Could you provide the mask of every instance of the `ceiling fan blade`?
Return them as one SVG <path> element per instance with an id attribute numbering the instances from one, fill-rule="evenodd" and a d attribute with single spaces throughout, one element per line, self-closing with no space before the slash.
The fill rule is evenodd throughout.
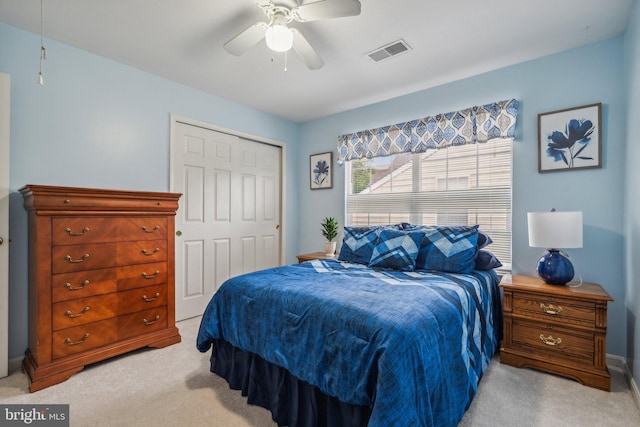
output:
<path id="1" fill-rule="evenodd" d="M 327 19 L 359 15 L 361 12 L 361 4 L 359 0 L 322 0 L 317 2 L 301 5 L 293 8 L 291 12 L 294 19 L 300 22 L 306 22 Z"/>
<path id="2" fill-rule="evenodd" d="M 225 43 L 224 46 L 225 50 L 234 55 L 239 56 L 265 38 L 265 32 L 269 24 L 262 22 L 258 22 Z"/>
<path id="3" fill-rule="evenodd" d="M 290 28 L 293 34 L 293 49 L 301 58 L 307 67 L 312 70 L 316 70 L 322 68 L 325 62 L 322 59 L 311 46 L 304 37 L 298 30 L 294 28 Z"/>

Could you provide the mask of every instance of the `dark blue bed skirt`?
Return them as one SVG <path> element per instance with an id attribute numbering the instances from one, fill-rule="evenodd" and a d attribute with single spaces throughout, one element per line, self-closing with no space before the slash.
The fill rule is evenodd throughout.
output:
<path id="1" fill-rule="evenodd" d="M 359 427 L 367 425 L 371 412 L 369 407 L 348 404 L 322 392 L 318 388 L 298 379 L 283 368 L 275 365 L 252 353 L 243 351 L 222 340 L 214 340 L 212 348 L 211 371 L 226 379 L 231 389 L 242 391 L 242 395 L 247 397 L 248 403 L 260 406 L 271 411 L 273 420 L 280 426 L 299 427 L 337 427 L 342 426 Z"/>

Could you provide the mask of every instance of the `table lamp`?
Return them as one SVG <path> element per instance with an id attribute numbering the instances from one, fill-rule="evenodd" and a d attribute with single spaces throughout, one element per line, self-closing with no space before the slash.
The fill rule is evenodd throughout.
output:
<path id="1" fill-rule="evenodd" d="M 537 268 L 538 275 L 548 284 L 559 285 L 564 285 L 572 280 L 574 276 L 574 269 L 572 264 L 566 256 L 558 249 L 573 248 L 581 248 L 583 244 L 583 233 L 582 212 L 577 211 L 571 212 L 556 212 L 554 208 L 549 212 L 528 212 L 528 228 L 529 246 L 547 248 L 548 252 L 539 260 Z"/>

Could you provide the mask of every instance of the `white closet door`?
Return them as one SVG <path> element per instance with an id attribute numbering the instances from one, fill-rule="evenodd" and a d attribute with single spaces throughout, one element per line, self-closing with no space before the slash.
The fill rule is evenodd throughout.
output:
<path id="1" fill-rule="evenodd" d="M 10 148 L 9 144 L 10 134 L 9 128 L 10 124 L 10 75 L 0 73 L 0 239 L 2 239 L 0 243 L 0 378 L 8 375 L 8 267 L 9 245 L 9 225 L 8 221 L 9 213 L 9 162 Z"/>
<path id="2" fill-rule="evenodd" d="M 281 148 L 249 140 L 232 135 L 178 122 L 175 126 L 172 144 L 173 184 L 172 191 L 183 193 L 176 219 L 176 321 L 202 314 L 208 302 L 216 290 L 226 279 L 244 273 L 280 265 L 280 204 Z"/>

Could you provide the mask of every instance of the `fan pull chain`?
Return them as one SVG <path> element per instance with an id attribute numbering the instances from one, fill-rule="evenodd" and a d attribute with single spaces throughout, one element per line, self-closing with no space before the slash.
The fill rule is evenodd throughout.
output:
<path id="1" fill-rule="evenodd" d="M 285 51 L 284 54 L 284 70 L 286 73 L 287 69 L 287 51 Z"/>
<path id="2" fill-rule="evenodd" d="M 40 36 L 41 40 L 40 57 L 39 67 L 38 80 L 37 81 L 39 85 L 44 85 L 43 72 L 43 60 L 47 60 L 47 54 L 46 49 L 44 45 L 44 17 L 43 0 L 41 0 L 40 17 Z"/>

